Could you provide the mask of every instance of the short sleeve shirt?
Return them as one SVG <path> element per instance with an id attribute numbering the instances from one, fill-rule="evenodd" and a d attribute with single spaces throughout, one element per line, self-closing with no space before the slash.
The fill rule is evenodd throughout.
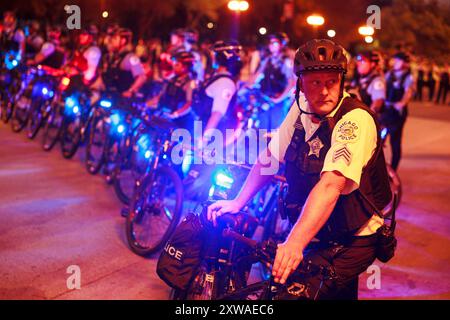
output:
<path id="1" fill-rule="evenodd" d="M 332 132 L 331 146 L 326 155 L 322 172 L 336 171 L 346 177 L 347 182 L 342 194 L 347 194 L 357 189 L 359 185 L 363 169 L 369 161 L 376 149 L 377 139 L 377 132 L 375 122 L 369 113 L 361 109 L 355 109 L 344 115 L 337 123 Z M 273 156 L 280 161 L 284 159 L 285 154 L 295 130 L 294 126 L 300 114 L 300 111 L 295 101 L 286 118 L 279 128 L 273 136 L 268 148 Z M 309 141 L 319 127 L 319 124 L 314 123 L 309 115 L 302 114 L 300 118 L 305 131 L 305 142 Z M 310 110 L 303 95 L 299 100 L 303 110 Z M 330 116 L 333 116 L 337 111 L 340 105 L 336 109 Z M 348 96 L 346 92 L 344 98 Z"/>
<path id="2" fill-rule="evenodd" d="M 384 100 L 386 99 L 386 86 L 385 79 L 380 76 L 376 76 L 369 85 L 367 89 L 368 94 L 371 96 L 372 100 L 373 101 L 381 99 Z"/>
<path id="3" fill-rule="evenodd" d="M 232 98 L 236 91 L 236 87 L 234 81 L 227 77 L 221 77 L 208 86 L 206 90 L 206 94 L 210 97 L 214 99 L 213 101 L 212 112 L 218 112 L 223 115 L 225 115 L 227 111 L 230 102 Z"/>
<path id="4" fill-rule="evenodd" d="M 145 70 L 139 58 L 136 54 L 132 53 L 128 53 L 124 58 L 121 63 L 120 68 L 123 70 L 130 71 L 132 74 L 134 78 L 135 78 L 144 74 L 145 74 Z"/>

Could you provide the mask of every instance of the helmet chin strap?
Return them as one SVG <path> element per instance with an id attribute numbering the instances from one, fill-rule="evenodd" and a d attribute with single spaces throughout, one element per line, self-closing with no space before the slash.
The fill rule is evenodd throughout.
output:
<path id="1" fill-rule="evenodd" d="M 340 87 L 340 92 L 338 100 L 336 104 L 330 112 L 324 115 L 321 115 L 314 112 L 308 112 L 302 109 L 299 102 L 300 90 L 299 85 L 300 77 L 297 78 L 297 80 L 295 98 L 298 107 L 300 111 L 300 114 L 304 114 L 311 115 L 316 118 L 321 122 L 328 117 L 328 115 L 332 113 L 338 106 L 342 99 L 343 95 L 345 79 L 345 75 L 343 72 Z"/>

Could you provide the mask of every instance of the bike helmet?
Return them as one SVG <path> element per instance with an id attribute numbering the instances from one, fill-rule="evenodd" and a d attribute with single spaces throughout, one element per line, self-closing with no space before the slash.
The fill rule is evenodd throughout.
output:
<path id="1" fill-rule="evenodd" d="M 182 50 L 175 52 L 172 59 L 177 61 L 189 67 L 189 69 L 192 69 L 196 59 L 193 53 L 187 51 Z"/>
<path id="2" fill-rule="evenodd" d="M 117 35 L 121 37 L 121 38 L 125 38 L 127 41 L 127 43 L 131 43 L 133 36 L 133 34 L 131 30 L 127 28 L 116 28 L 118 29 L 114 30 L 114 35 Z"/>
<path id="3" fill-rule="evenodd" d="M 342 77 L 340 87 L 340 101 L 343 95 L 345 78 L 345 74 L 347 71 L 347 60 L 344 48 L 330 40 L 322 39 L 314 39 L 309 41 L 305 44 L 299 47 L 295 55 L 294 66 L 294 73 L 298 76 L 295 97 L 299 109 L 301 113 L 312 115 L 321 120 L 327 117 L 313 112 L 308 112 L 302 109 L 299 102 L 300 90 L 300 75 L 306 72 L 325 71 L 336 71 L 342 73 Z M 330 112 L 336 109 L 339 104 L 339 101 Z"/>
<path id="4" fill-rule="evenodd" d="M 294 66 L 294 71 L 297 76 L 305 72 L 324 71 L 326 70 L 343 72 L 344 75 L 347 71 L 347 59 L 345 56 L 343 47 L 330 40 L 324 39 L 314 39 L 309 41 L 305 44 L 299 47 L 295 55 Z"/>
<path id="5" fill-rule="evenodd" d="M 221 66 L 225 66 L 235 77 L 239 73 L 242 67 L 242 63 L 240 55 L 242 48 L 237 41 L 231 40 L 233 41 L 218 41 L 213 45 L 212 50 L 213 50 L 216 63 Z"/>
<path id="6" fill-rule="evenodd" d="M 283 47 L 287 45 L 289 42 L 289 38 L 286 33 L 282 32 L 276 32 L 278 33 L 270 34 L 268 37 L 269 42 L 272 39 L 277 39 Z"/>
<path id="7" fill-rule="evenodd" d="M 363 51 L 357 54 L 356 59 L 357 61 L 361 61 L 361 59 L 365 59 L 364 58 L 371 62 L 373 62 L 376 64 L 378 64 L 379 63 L 381 59 L 380 55 L 377 51 L 373 51 L 369 50 L 367 51 Z"/>
<path id="8" fill-rule="evenodd" d="M 198 32 L 196 30 L 189 28 L 185 28 L 187 29 L 184 29 L 183 37 L 185 41 L 191 44 L 194 44 L 198 42 L 199 38 Z"/>
<path id="9" fill-rule="evenodd" d="M 410 57 L 407 53 L 403 52 L 398 52 L 393 55 L 393 58 L 396 58 L 402 60 L 407 63 L 411 62 L 410 61 Z"/>

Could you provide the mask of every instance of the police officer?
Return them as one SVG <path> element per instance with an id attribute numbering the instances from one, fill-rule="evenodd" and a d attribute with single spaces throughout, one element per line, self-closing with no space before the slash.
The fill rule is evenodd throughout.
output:
<path id="1" fill-rule="evenodd" d="M 270 54 L 262 61 L 257 73 L 254 77 L 254 82 L 259 84 L 261 92 L 266 96 L 270 97 L 274 106 L 261 116 L 261 128 L 268 128 L 266 129 L 278 128 L 285 116 L 292 102 L 289 98 L 295 85 L 295 80 L 293 76 L 292 68 L 293 64 L 291 59 L 287 53 L 287 47 L 289 40 L 288 36 L 281 32 L 269 35 L 268 40 L 268 46 Z M 285 100 L 287 105 L 282 104 Z"/>
<path id="2" fill-rule="evenodd" d="M 49 26 L 47 30 L 47 41 L 42 46 L 39 52 L 31 59 L 27 61 L 27 65 L 34 65 L 38 64 L 49 67 L 53 69 L 60 69 L 63 65 L 65 61 L 65 50 L 61 46 L 61 38 L 62 28 L 59 26 Z"/>
<path id="3" fill-rule="evenodd" d="M 392 152 L 392 161 L 391 165 L 394 170 L 397 170 L 401 157 L 401 144 L 403 129 L 408 113 L 408 104 L 414 95 L 414 81 L 409 68 L 409 56 L 403 52 L 398 52 L 393 57 L 393 65 L 392 70 L 388 71 L 385 76 L 387 89 L 385 107 L 381 115 L 381 122 L 388 130 Z"/>
<path id="4" fill-rule="evenodd" d="M 174 54 L 173 62 L 174 77 L 165 84 L 160 95 L 154 99 L 158 101 L 158 110 L 166 110 L 168 118 L 172 119 L 177 126 L 188 130 L 192 132 L 194 121 L 194 116 L 191 109 L 192 97 L 192 93 L 195 86 L 195 82 L 193 78 L 193 69 L 195 58 L 193 54 L 186 51 L 182 50 Z"/>
<path id="5" fill-rule="evenodd" d="M 26 38 L 26 50 L 25 55 L 27 59 L 30 59 L 34 57 L 40 50 L 45 41 L 44 40 L 40 33 L 40 23 L 37 21 L 32 21 L 29 26 L 29 33 Z"/>
<path id="6" fill-rule="evenodd" d="M 217 129 L 224 133 L 226 129 L 234 129 L 237 125 L 237 119 L 235 110 L 234 110 L 236 98 L 236 81 L 242 67 L 241 57 L 240 56 L 241 46 L 235 41 L 218 41 L 213 45 L 214 59 L 214 70 L 210 77 L 194 92 L 193 108 L 198 118 L 202 123 L 203 133 L 203 137 L 202 141 L 208 141 L 211 130 Z"/>
<path id="7" fill-rule="evenodd" d="M 102 54 L 100 49 L 97 45 L 96 40 L 97 34 L 93 25 L 87 29 L 83 29 L 79 35 L 78 40 L 79 46 L 78 51 L 86 61 L 86 68 L 83 72 L 83 79 L 84 83 L 89 85 L 94 82 L 96 78 L 99 74 L 99 66 Z"/>
<path id="8" fill-rule="evenodd" d="M 275 281 L 285 285 L 286 292 L 281 294 L 281 299 L 334 299 L 343 298 L 358 277 L 375 260 L 377 238 L 376 231 L 384 222 L 375 212 L 383 208 L 391 199 L 388 177 L 380 138 L 377 133 L 377 120 L 369 108 L 343 91 L 344 76 L 347 69 L 347 62 L 342 47 L 329 40 L 315 40 L 307 42 L 297 50 L 294 65 L 295 73 L 298 77 L 297 86 L 302 95 L 298 94 L 297 99 L 277 133 L 252 169 L 238 196 L 233 200 L 216 202 L 208 208 L 208 218 L 215 221 L 217 217 L 227 213 L 236 213 L 251 199 L 254 194 L 272 178 L 274 163 L 286 160 L 286 177 L 290 188 L 286 200 L 291 218 L 295 224 L 285 242 L 278 245 L 273 271 Z M 286 283 L 288 277 L 303 259 L 327 270 L 327 277 L 316 274 L 309 277 L 295 276 Z M 271 161 L 264 160 L 264 155 L 269 156 Z"/>
<path id="9" fill-rule="evenodd" d="M 357 85 L 361 101 L 373 111 L 376 113 L 380 112 L 384 104 L 386 92 L 385 80 L 378 67 L 378 64 L 380 60 L 378 53 L 373 51 L 363 51 L 356 56 L 356 65 L 359 77 Z"/>
<path id="10" fill-rule="evenodd" d="M 115 90 L 123 95 L 123 97 L 130 97 L 137 93 L 146 80 L 146 76 L 144 68 L 139 58 L 132 51 L 132 33 L 129 29 L 120 28 L 113 31 L 114 33 L 110 40 L 109 49 L 110 50 L 105 57 L 103 66 L 104 70 L 102 77 L 103 82 L 107 90 Z"/>
<path id="11" fill-rule="evenodd" d="M 11 11 L 6 11 L 3 16 L 3 20 L 0 26 L 0 52 L 3 53 L 7 52 L 11 53 L 14 52 L 15 58 L 22 57 L 25 52 L 25 42 L 26 38 L 24 33 L 22 29 L 18 27 L 15 13 Z"/>

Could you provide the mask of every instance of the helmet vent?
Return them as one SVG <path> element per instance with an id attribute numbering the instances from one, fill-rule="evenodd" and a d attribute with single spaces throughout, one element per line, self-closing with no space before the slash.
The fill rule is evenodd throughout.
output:
<path id="1" fill-rule="evenodd" d="M 319 47 L 318 50 L 318 55 L 319 61 L 325 61 L 326 59 L 326 48 L 324 47 Z"/>

